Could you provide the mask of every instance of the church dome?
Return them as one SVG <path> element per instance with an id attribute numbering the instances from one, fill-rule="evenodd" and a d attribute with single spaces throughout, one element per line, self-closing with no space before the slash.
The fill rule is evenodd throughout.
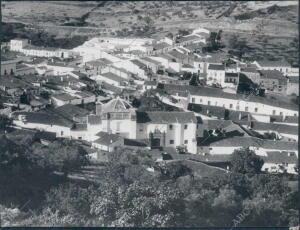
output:
<path id="1" fill-rule="evenodd" d="M 133 108 L 128 101 L 122 99 L 118 97 L 114 99 L 113 99 L 107 103 L 102 105 L 102 111 L 103 113 L 116 112 L 128 112 Z"/>

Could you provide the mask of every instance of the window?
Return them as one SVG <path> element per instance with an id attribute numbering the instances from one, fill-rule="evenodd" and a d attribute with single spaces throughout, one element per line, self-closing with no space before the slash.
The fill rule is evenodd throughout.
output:
<path id="1" fill-rule="evenodd" d="M 272 113 L 274 115 L 276 115 L 276 110 L 273 110 Z"/>
<path id="2" fill-rule="evenodd" d="M 188 140 L 184 140 L 184 144 L 188 144 Z"/>
<path id="3" fill-rule="evenodd" d="M 215 103 L 215 106 L 217 106 L 217 100 Z"/>
<path id="4" fill-rule="evenodd" d="M 255 112 L 258 112 L 258 108 L 255 108 Z"/>
<path id="5" fill-rule="evenodd" d="M 61 130 L 61 136 L 65 135 L 64 134 L 63 130 L 62 132 Z"/>
<path id="6" fill-rule="evenodd" d="M 169 129 L 172 130 L 173 130 L 173 125 L 169 125 Z"/>
<path id="7" fill-rule="evenodd" d="M 283 116 L 283 112 L 280 112 L 280 116 Z"/>
<path id="8" fill-rule="evenodd" d="M 233 108 L 233 104 L 230 104 L 230 108 Z"/>
<path id="9" fill-rule="evenodd" d="M 82 140 L 82 137 L 78 137 L 79 140 Z"/>
<path id="10" fill-rule="evenodd" d="M 210 105 L 210 101 L 208 101 L 208 105 Z"/>
<path id="11" fill-rule="evenodd" d="M 294 115 L 295 116 L 297 116 L 296 112 Z"/>
<path id="12" fill-rule="evenodd" d="M 200 103 L 204 102 L 202 101 L 204 100 L 200 99 Z"/>
<path id="13" fill-rule="evenodd" d="M 188 127 L 188 125 L 184 125 L 184 129 L 187 129 Z"/>
<path id="14" fill-rule="evenodd" d="M 245 108 L 246 113 L 247 112 L 248 112 L 249 109 L 247 105 Z"/>
<path id="15" fill-rule="evenodd" d="M 174 144 L 174 140 L 170 140 L 169 142 L 170 144 Z"/>
<path id="16" fill-rule="evenodd" d="M 195 98 L 192 98 L 192 103 L 195 103 Z"/>

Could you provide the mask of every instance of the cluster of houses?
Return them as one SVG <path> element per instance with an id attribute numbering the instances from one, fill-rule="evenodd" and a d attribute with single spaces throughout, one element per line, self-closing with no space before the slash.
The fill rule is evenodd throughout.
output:
<path id="1" fill-rule="evenodd" d="M 28 40 L 16 39 L 10 41 L 10 50 L 19 53 L 18 59 L 1 62 L 0 88 L 3 100 L 0 113 L 5 113 L 13 118 L 13 123 L 17 128 L 32 129 L 53 133 L 55 137 L 75 139 L 88 142 L 95 149 L 108 152 L 135 143 L 148 149 L 172 149 L 185 148 L 188 153 L 201 155 L 206 163 L 223 160 L 227 161 L 234 150 L 243 147 L 249 147 L 265 160 L 263 171 L 296 173 L 296 166 L 298 155 L 298 104 L 279 99 L 299 96 L 299 71 L 283 61 L 258 61 L 247 63 L 234 59 L 226 59 L 215 53 L 207 54 L 195 52 L 196 48 L 205 45 L 210 35 L 208 30 L 200 28 L 185 36 L 169 36 L 157 41 L 153 39 L 94 38 L 71 50 L 35 47 Z M 177 107 L 177 111 L 141 111 L 132 105 L 133 100 L 139 98 L 149 91 L 154 92 L 156 99 L 169 106 Z M 268 97 L 255 94 L 246 95 L 238 93 L 238 87 L 245 78 L 250 82 L 263 90 Z M 198 86 L 192 86 L 192 81 L 199 82 Z"/>

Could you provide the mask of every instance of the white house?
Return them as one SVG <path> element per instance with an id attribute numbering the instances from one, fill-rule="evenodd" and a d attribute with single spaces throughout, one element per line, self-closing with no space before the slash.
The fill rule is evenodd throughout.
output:
<path id="1" fill-rule="evenodd" d="M 136 138 L 141 139 L 149 139 L 151 147 L 170 147 L 175 148 L 178 146 L 186 146 L 188 151 L 189 152 L 194 154 L 197 153 L 197 145 L 196 136 L 197 122 L 196 118 L 192 112 L 137 112 L 137 131 Z"/>
<path id="2" fill-rule="evenodd" d="M 73 66 L 67 65 L 63 63 L 53 62 L 48 62 L 46 66 L 49 70 L 53 71 L 53 73 L 56 77 L 58 75 L 62 75 L 71 74 L 69 73 L 75 70 L 75 67 Z"/>
<path id="3" fill-rule="evenodd" d="M 267 156 L 263 157 L 264 163 L 263 168 L 262 166 L 262 171 L 264 171 L 272 173 L 282 173 L 286 171 L 287 173 L 294 174 L 298 174 L 297 169 L 296 171 L 298 159 L 297 155 L 293 152 L 283 151 L 269 151 L 271 152 L 267 152 Z"/>
<path id="4" fill-rule="evenodd" d="M 21 51 L 24 47 L 28 45 L 28 39 L 12 39 L 14 40 L 10 40 L 10 50 L 12 51 L 16 51 L 21 52 Z"/>
<path id="5" fill-rule="evenodd" d="M 285 151 L 292 152 L 298 156 L 298 148 L 297 143 L 293 142 L 292 142 L 265 140 L 254 137 L 233 137 L 229 138 L 225 138 L 218 141 L 212 142 L 214 143 L 209 144 L 209 154 L 215 155 L 216 154 L 232 154 L 235 150 L 243 148 L 248 147 L 252 150 L 255 151 L 256 154 L 260 156 L 267 156 L 267 152 L 276 151 Z"/>
<path id="6" fill-rule="evenodd" d="M 208 66 L 207 75 L 207 83 L 208 85 L 212 85 L 214 84 L 219 85 L 223 87 L 224 87 L 225 83 L 225 67 L 223 65 L 219 65 L 211 64 Z"/>
<path id="7" fill-rule="evenodd" d="M 30 45 L 28 39 L 14 39 L 10 41 L 10 50 L 15 51 L 21 52 L 26 55 L 29 56 L 48 57 L 68 58 L 70 55 L 69 51 L 67 50 L 54 48 L 46 47 L 41 47 Z"/>
<path id="8" fill-rule="evenodd" d="M 40 112 L 15 112 L 13 115 L 14 118 L 13 123 L 15 125 L 23 128 L 34 129 L 42 131 L 44 131 L 56 133 L 56 137 L 65 137 L 70 138 L 71 136 L 71 128 L 73 127 L 74 123 L 67 119 L 62 118 L 61 116 L 57 116 L 57 115 Z"/>
<path id="9" fill-rule="evenodd" d="M 261 61 L 254 61 L 253 64 L 255 64 L 259 70 L 276 70 L 280 71 L 284 76 L 288 75 L 293 72 L 292 69 L 291 65 L 285 61 L 270 61 L 265 60 Z"/>
<path id="10" fill-rule="evenodd" d="M 104 151 L 111 152 L 115 151 L 118 147 L 120 147 L 124 146 L 124 138 L 115 134 L 108 133 L 104 132 L 100 132 L 96 134 L 97 139 L 92 142 L 92 147 L 99 149 Z"/>
<path id="11" fill-rule="evenodd" d="M 128 80 L 121 77 L 111 72 L 105 72 L 107 73 L 102 73 L 98 75 L 90 77 L 93 79 L 93 80 L 101 82 L 105 82 L 111 85 L 116 86 L 125 86 L 128 82 Z"/>
<path id="12" fill-rule="evenodd" d="M 243 95 L 227 93 L 219 89 L 214 88 L 200 87 L 202 88 L 197 87 L 192 89 L 191 87 L 187 88 L 184 86 L 182 86 L 182 91 L 186 91 L 190 92 L 189 101 L 191 103 L 222 107 L 231 110 L 248 112 L 252 114 L 272 115 L 289 116 L 298 116 L 298 105 L 292 104 L 278 100 L 274 100 L 267 98 L 252 95 L 245 97 Z M 173 93 L 176 98 L 175 90 Z"/>

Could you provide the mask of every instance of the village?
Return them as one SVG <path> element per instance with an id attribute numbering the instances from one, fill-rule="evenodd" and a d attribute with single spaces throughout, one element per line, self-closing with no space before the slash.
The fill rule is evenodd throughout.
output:
<path id="1" fill-rule="evenodd" d="M 171 34 L 160 40 L 145 38 L 128 39 L 124 38 L 96 37 L 71 50 L 32 46 L 28 39 L 15 39 L 1 46 L 2 52 L 13 52 L 17 54 L 15 59 L 2 60 L 0 85 L 1 91 L 1 113 L 12 118 L 14 129 L 35 130 L 40 132 L 46 143 L 57 138 L 65 138 L 78 140 L 90 147 L 90 157 L 95 160 L 100 159 L 102 154 L 121 148 L 143 149 L 152 150 L 156 153 L 158 162 L 164 159 L 167 154 L 173 160 L 172 154 L 180 154 L 206 164 L 224 163 L 228 169 L 228 163 L 234 150 L 242 148 L 249 148 L 264 159 L 263 171 L 274 173 L 297 173 L 298 149 L 298 103 L 290 99 L 298 100 L 299 92 L 299 69 L 284 61 L 271 61 L 267 60 L 250 62 L 217 53 L 204 53 L 200 50 L 210 42 L 212 31 L 199 27 L 188 34 Z"/>

